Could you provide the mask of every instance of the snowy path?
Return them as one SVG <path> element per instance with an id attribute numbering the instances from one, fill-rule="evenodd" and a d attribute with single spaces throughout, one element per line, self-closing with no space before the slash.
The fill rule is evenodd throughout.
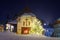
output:
<path id="1" fill-rule="evenodd" d="M 10 32 L 0 32 L 0 40 L 60 40 L 60 38 L 55 38 L 45 37 L 41 36 L 43 37 L 39 36 L 31 35 L 30 36 L 28 35 L 26 36 L 22 35 L 18 35 L 14 33 Z"/>

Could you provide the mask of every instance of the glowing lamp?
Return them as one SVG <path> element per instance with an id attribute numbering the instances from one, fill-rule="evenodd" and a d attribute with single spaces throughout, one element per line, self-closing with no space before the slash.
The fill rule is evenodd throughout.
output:
<path id="1" fill-rule="evenodd" d="M 47 25 L 45 22 L 44 25 Z"/>

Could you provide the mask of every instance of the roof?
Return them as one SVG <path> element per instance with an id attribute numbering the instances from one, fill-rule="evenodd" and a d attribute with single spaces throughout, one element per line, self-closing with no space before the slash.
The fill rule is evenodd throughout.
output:
<path id="1" fill-rule="evenodd" d="M 32 12 L 31 8 L 27 7 L 24 8 L 24 9 L 19 12 L 21 13 L 18 13 L 18 17 L 22 15 L 28 15 L 35 16 Z"/>
<path id="2" fill-rule="evenodd" d="M 37 17 L 32 13 L 25 13 L 20 16 L 26 16 L 31 15 L 29 16 Z"/>
<path id="3" fill-rule="evenodd" d="M 60 21 L 60 18 L 58 18 L 57 21 Z"/>
<path id="4" fill-rule="evenodd" d="M 56 24 L 60 24 L 60 18 L 59 18 L 54 22 L 54 26 Z"/>
<path id="5" fill-rule="evenodd" d="M 12 21 L 7 22 L 10 24 L 17 24 L 17 21 L 16 20 L 12 20 Z"/>
<path id="6" fill-rule="evenodd" d="M 23 10 L 24 13 L 27 13 L 32 12 L 30 8 L 29 7 L 25 7 Z"/>

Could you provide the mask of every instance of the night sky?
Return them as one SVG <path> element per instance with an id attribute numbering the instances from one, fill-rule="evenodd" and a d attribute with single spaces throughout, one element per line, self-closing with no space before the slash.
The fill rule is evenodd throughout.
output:
<path id="1" fill-rule="evenodd" d="M 57 19 L 60 17 L 60 2 L 56 0 L 57 1 L 53 0 L 47 0 L 43 1 L 45 0 L 40 1 L 36 0 L 37 1 L 33 0 L 28 0 L 30 1 L 26 0 L 25 1 L 23 0 L 1 0 L 0 3 L 0 23 L 5 23 L 5 21 L 7 20 L 7 16 L 8 14 L 10 19 L 12 19 L 14 16 L 15 15 L 19 13 L 23 8 L 24 10 L 24 7 L 28 6 L 30 9 L 31 7 L 31 9 L 38 18 L 44 20 L 47 24 L 52 23 Z"/>

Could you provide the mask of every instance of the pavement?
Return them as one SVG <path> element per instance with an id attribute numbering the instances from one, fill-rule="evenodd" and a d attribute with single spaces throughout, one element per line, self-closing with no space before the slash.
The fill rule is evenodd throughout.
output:
<path id="1" fill-rule="evenodd" d="M 43 35 L 44 36 L 40 35 L 33 34 L 29 35 L 20 35 L 12 32 L 6 31 L 4 32 L 0 32 L 0 40 L 60 40 L 60 38 L 54 37 L 47 37 Z"/>

